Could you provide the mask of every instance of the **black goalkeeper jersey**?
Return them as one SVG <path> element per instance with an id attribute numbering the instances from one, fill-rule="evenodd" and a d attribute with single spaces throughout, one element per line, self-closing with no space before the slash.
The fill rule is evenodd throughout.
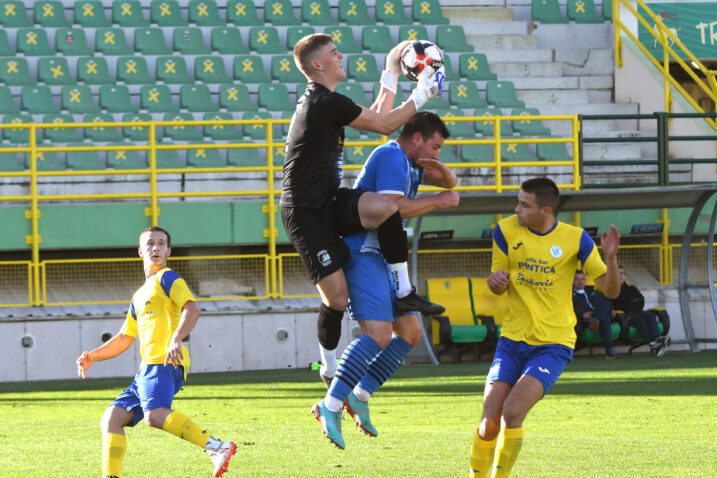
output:
<path id="1" fill-rule="evenodd" d="M 342 175 L 344 140 L 344 127 L 353 121 L 360 115 L 362 108 L 346 96 L 330 91 L 320 84 L 313 82 L 308 84 L 306 92 L 297 102 L 297 107 L 292 119 L 288 134 L 285 153 L 283 188 L 280 204 L 285 207 L 300 207 L 323 208 L 333 199 L 341 183 Z"/>

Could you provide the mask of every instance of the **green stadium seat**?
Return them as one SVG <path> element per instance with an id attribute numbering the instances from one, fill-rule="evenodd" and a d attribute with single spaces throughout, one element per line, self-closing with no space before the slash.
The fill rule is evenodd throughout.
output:
<path id="1" fill-rule="evenodd" d="M 83 119 L 83 123 L 93 123 L 95 126 L 85 128 L 84 131 L 85 137 L 93 142 L 112 142 L 121 141 L 123 137 L 119 129 L 115 127 L 105 127 L 103 123 L 110 123 L 114 121 L 112 114 L 102 113 L 98 113 L 96 114 L 87 114 Z"/>
<path id="2" fill-rule="evenodd" d="M 399 82 L 397 94 L 395 96 L 394 100 L 393 109 L 399 106 L 404 102 L 403 93 Z M 373 87 L 373 96 L 370 95 L 368 105 L 369 107 L 375 100 L 378 97 L 381 87 L 380 83 L 376 82 Z"/>
<path id="3" fill-rule="evenodd" d="M 594 23 L 602 23 L 606 20 L 602 16 L 597 14 L 593 0 L 567 0 L 567 18 L 581 24 Z"/>
<path id="4" fill-rule="evenodd" d="M 76 0 L 74 4 L 74 23 L 85 28 L 109 27 L 111 23 L 105 14 L 102 1 L 96 0 Z"/>
<path id="5" fill-rule="evenodd" d="M 68 151 L 66 154 L 67 169 L 74 170 L 99 170 L 106 169 L 105 162 L 101 160 L 100 151 Z M 83 147 L 94 146 L 84 143 L 72 143 L 66 145 L 69 147 Z"/>
<path id="6" fill-rule="evenodd" d="M 17 1 L 3 1 L 0 5 L 0 24 L 6 28 L 30 27 L 34 23 L 28 18 L 26 10 L 25 2 Z"/>
<path id="7" fill-rule="evenodd" d="M 212 84 L 219 84 L 231 82 L 231 78 L 227 75 L 226 68 L 223 58 L 220 56 L 200 56 L 195 58 L 194 69 L 195 75 L 195 79 L 203 83 Z"/>
<path id="8" fill-rule="evenodd" d="M 399 2 L 395 0 L 377 0 L 375 6 L 376 22 L 381 22 L 387 25 L 408 25 L 413 23 L 412 19 L 406 16 L 402 2 Z"/>
<path id="9" fill-rule="evenodd" d="M 15 57 L 16 53 L 15 49 L 11 47 L 8 36 L 7 31 L 8 30 L 0 29 L 0 57 Z"/>
<path id="10" fill-rule="evenodd" d="M 281 83 L 296 83 L 305 82 L 306 78 L 296 65 L 292 55 L 274 55 L 271 60 L 271 74 L 273 79 L 277 80 Z"/>
<path id="11" fill-rule="evenodd" d="M 459 70 L 460 76 L 472 81 L 482 81 L 497 80 L 497 74 L 491 73 L 486 55 L 481 53 L 464 53 L 459 56 Z"/>
<path id="12" fill-rule="evenodd" d="M 414 41 L 419 40 L 428 40 L 428 35 L 426 27 L 421 25 L 404 25 L 399 28 L 399 32 L 398 41 L 400 42 L 406 40 Z"/>
<path id="13" fill-rule="evenodd" d="M 203 135 L 199 126 L 188 126 L 181 124 L 181 122 L 194 121 L 194 116 L 190 113 L 168 113 L 164 116 L 163 121 L 174 121 L 179 123 L 172 126 L 164 126 L 164 137 L 176 141 L 198 141 L 203 139 Z"/>
<path id="14" fill-rule="evenodd" d="M 460 159 L 464 162 L 494 162 L 494 151 L 492 145 L 477 145 L 461 145 Z"/>
<path id="15" fill-rule="evenodd" d="M 531 0 L 531 21 L 552 24 L 568 23 L 569 21 L 561 12 L 559 2 L 558 0 Z"/>
<path id="16" fill-rule="evenodd" d="M 20 111 L 19 107 L 15 104 L 10 87 L 0 86 L 0 114 L 16 114 Z"/>
<path id="17" fill-rule="evenodd" d="M 281 26 L 294 25 L 298 25 L 302 22 L 294 15 L 292 3 L 290 0 L 264 0 L 264 20 L 266 24 Z"/>
<path id="18" fill-rule="evenodd" d="M 17 30 L 16 42 L 17 52 L 27 56 L 47 56 L 55 54 L 55 50 L 50 47 L 46 31 L 43 29 L 27 28 L 29 29 L 21 29 Z"/>
<path id="19" fill-rule="evenodd" d="M 486 101 L 480 97 L 476 83 L 471 81 L 454 81 L 449 83 L 449 103 L 460 108 L 480 108 L 486 106 Z"/>
<path id="20" fill-rule="evenodd" d="M 301 6 L 302 20 L 310 25 L 334 25 L 338 24 L 338 20 L 331 15 L 331 11 L 329 3 L 327 0 L 302 0 Z"/>
<path id="21" fill-rule="evenodd" d="M 89 85 L 104 84 L 114 84 L 115 80 L 110 75 L 106 59 L 100 55 L 95 57 L 83 57 L 77 59 L 77 78 L 79 81 Z"/>
<path id="22" fill-rule="evenodd" d="M 375 55 L 351 55 L 347 57 L 346 62 L 348 69 L 348 77 L 360 82 L 376 81 L 380 77 L 376 60 Z"/>
<path id="23" fill-rule="evenodd" d="M 459 25 L 444 25 L 436 27 L 436 44 L 445 52 L 471 52 L 475 49 L 467 43 L 465 33 L 463 27 Z"/>
<path id="24" fill-rule="evenodd" d="M 99 103 L 101 109 L 110 113 L 136 113 L 138 109 L 132 102 L 129 90 L 127 86 L 113 84 L 115 85 L 104 85 L 99 88 Z"/>
<path id="25" fill-rule="evenodd" d="M 180 106 L 181 108 L 191 112 L 200 112 L 217 111 L 218 109 L 212 100 L 211 94 L 208 86 L 204 84 L 199 84 L 197 85 L 183 85 L 180 89 Z"/>
<path id="26" fill-rule="evenodd" d="M 124 126 L 122 129 L 123 135 L 127 140 L 146 143 L 149 139 L 149 128 L 146 126 Z M 152 121 L 152 115 L 144 113 L 135 114 L 137 113 L 129 113 L 122 116 L 121 121 L 124 122 L 130 122 L 134 123 L 137 122 Z M 149 160 L 149 153 L 148 158 Z"/>
<path id="27" fill-rule="evenodd" d="M 336 88 L 336 92 L 348 97 L 356 103 L 366 107 L 370 106 L 366 99 L 366 96 L 363 87 L 360 83 L 354 83 L 340 82 Z"/>
<path id="28" fill-rule="evenodd" d="M 475 122 L 474 126 L 477 133 L 479 133 L 484 137 L 494 137 L 494 122 L 487 119 L 483 121 L 479 120 Z M 501 116 L 501 110 L 481 108 L 474 109 L 473 115 L 479 117 L 484 117 Z M 510 127 L 510 122 L 506 121 L 500 121 L 500 132 L 502 137 L 513 136 L 514 132 Z"/>
<path id="29" fill-rule="evenodd" d="M 288 124 L 282 124 L 281 127 L 281 136 L 284 141 L 287 137 L 290 125 L 290 123 L 286 123 Z M 280 115 L 281 119 L 291 119 L 294 113 L 294 111 L 283 111 Z"/>
<path id="30" fill-rule="evenodd" d="M 247 86 L 243 84 L 232 84 L 230 85 L 221 85 L 219 89 L 219 105 L 221 109 L 225 109 L 228 111 L 252 111 L 256 109 L 256 106 L 252 103 Z"/>
<path id="31" fill-rule="evenodd" d="M 0 58 L 0 84 L 7 86 L 12 86 L 33 85 L 37 82 L 31 77 L 27 60 L 23 58 L 15 57 L 17 58 Z"/>
<path id="32" fill-rule="evenodd" d="M 332 36 L 334 44 L 341 53 L 345 54 L 356 53 L 360 53 L 363 51 L 362 47 L 357 44 L 354 38 L 352 27 L 342 26 L 336 27 L 327 27 L 324 32 Z"/>
<path id="33" fill-rule="evenodd" d="M 226 162 L 220 157 L 218 149 L 204 149 L 201 148 L 197 149 L 187 149 L 187 166 L 199 168 L 214 168 L 226 166 Z"/>
<path id="34" fill-rule="evenodd" d="M 422 110 L 428 110 L 432 111 L 436 110 L 449 109 L 452 105 L 442 96 L 438 96 L 431 99 L 423 106 Z"/>
<path id="35" fill-rule="evenodd" d="M 177 112 L 179 109 L 172 99 L 171 93 L 168 86 L 164 85 L 146 85 L 141 87 L 140 98 L 140 108 L 149 111 L 150 113 L 169 112 Z"/>
<path id="36" fill-rule="evenodd" d="M 55 35 L 55 49 L 64 56 L 83 56 L 90 55 L 94 52 L 89 48 L 84 30 L 79 28 L 57 28 Z"/>
<path id="37" fill-rule="evenodd" d="M 285 49 L 280 46 L 278 32 L 275 27 L 252 27 L 249 32 L 249 46 L 251 50 L 261 54 L 285 53 Z"/>
<path id="38" fill-rule="evenodd" d="M 43 152 L 37 152 L 37 158 L 36 167 L 38 171 L 60 171 L 66 169 L 60 160 L 58 152 L 54 151 L 47 151 Z M 25 163 L 25 169 L 30 169 L 30 153 L 24 153 Z"/>
<path id="39" fill-rule="evenodd" d="M 522 136 L 549 136 L 551 133 L 550 129 L 544 126 L 541 120 L 513 120 L 512 122 L 513 130 Z M 513 109 L 510 116 L 536 116 L 540 115 L 539 109 L 533 108 L 528 108 L 524 109 Z"/>
<path id="40" fill-rule="evenodd" d="M 242 83 L 258 83 L 271 82 L 270 78 L 266 75 L 262 59 L 254 55 L 237 55 L 234 60 L 234 78 Z"/>
<path id="41" fill-rule="evenodd" d="M 249 49 L 243 43 L 239 29 L 235 27 L 214 27 L 211 32 L 211 49 L 221 54 L 228 55 L 244 54 L 249 52 Z"/>
<path id="42" fill-rule="evenodd" d="M 475 130 L 471 121 L 452 121 L 451 118 L 457 117 L 466 116 L 463 110 L 459 109 L 452 110 L 450 109 L 444 109 L 435 111 L 443 120 L 451 134 L 451 138 L 455 138 L 464 137 L 469 138 L 475 136 Z"/>
<path id="43" fill-rule="evenodd" d="M 49 113 L 60 113 L 60 108 L 54 103 L 51 89 L 47 86 L 24 86 L 21 91 L 21 102 L 22 110 L 32 114 Z"/>
<path id="44" fill-rule="evenodd" d="M 71 23 L 66 17 L 63 4 L 61 1 L 37 1 L 34 5 L 34 22 L 42 27 L 47 28 L 70 27 Z"/>
<path id="45" fill-rule="evenodd" d="M 424 25 L 435 25 L 448 24 L 449 20 L 442 15 L 439 0 L 412 0 L 412 17 L 415 22 Z"/>
<path id="46" fill-rule="evenodd" d="M 199 28 L 193 27 L 189 27 L 185 28 L 176 28 L 173 33 L 173 47 L 176 52 L 186 55 L 208 54 L 210 51 L 204 43 L 202 32 Z"/>
<path id="47" fill-rule="evenodd" d="M 61 97 L 62 99 L 62 108 L 72 114 L 93 113 L 99 112 L 100 110 L 98 105 L 94 103 L 92 93 L 90 87 L 86 86 L 74 85 L 76 86 L 66 86 L 62 87 Z"/>
<path id="48" fill-rule="evenodd" d="M 244 135 L 256 140 L 266 140 L 266 124 L 247 124 L 243 126 Z M 252 112 L 248 111 L 243 113 L 241 119 L 246 120 L 269 119 L 272 117 L 270 112 L 258 112 L 256 111 Z"/>
<path id="49" fill-rule="evenodd" d="M 105 55 L 130 55 L 134 53 L 132 49 L 129 48 L 125 35 L 125 30 L 122 28 L 98 28 L 95 32 L 95 50 L 99 53 Z"/>
<path id="50" fill-rule="evenodd" d="M 146 159 L 148 155 L 148 152 L 133 150 L 118 150 L 116 151 L 107 151 L 107 167 L 113 169 L 144 169 L 148 167 L 148 162 Z M 132 143 L 117 142 L 110 145 L 112 146 L 134 146 Z"/>
<path id="51" fill-rule="evenodd" d="M 441 149 L 439 155 L 439 161 L 446 163 L 457 163 L 461 161 L 457 153 L 457 146 L 444 144 Z"/>
<path id="52" fill-rule="evenodd" d="M 24 169 L 23 163 L 19 158 L 19 153 L 0 153 L 0 171 L 6 172 L 21 171 Z M 0 145 L 0 147 L 8 147 L 8 145 Z"/>
<path id="53" fill-rule="evenodd" d="M 365 145 L 361 145 L 359 146 L 345 146 L 344 151 L 344 160 L 345 164 L 352 165 L 361 165 L 365 163 L 374 147 Z"/>
<path id="54" fill-rule="evenodd" d="M 185 168 L 187 167 L 187 160 L 184 154 L 180 155 L 178 150 L 156 150 L 156 166 L 158 169 Z M 149 160 L 149 152 L 148 154 L 148 162 Z"/>
<path id="55" fill-rule="evenodd" d="M 567 151 L 566 143 L 538 143 L 536 147 L 536 154 L 539 160 L 552 161 L 569 161 L 573 159 L 570 156 Z"/>
<path id="56" fill-rule="evenodd" d="M 310 34 L 315 33 L 315 29 L 310 26 L 292 26 L 287 29 L 286 41 L 287 51 L 293 51 L 294 45 L 302 38 Z"/>
<path id="57" fill-rule="evenodd" d="M 453 68 L 450 60 L 450 56 L 446 55 L 444 57 L 444 64 L 445 76 L 447 81 L 459 81 L 460 77 Z"/>
<path id="58" fill-rule="evenodd" d="M 515 88 L 512 82 L 508 81 L 488 81 L 486 84 L 486 99 L 488 103 L 498 108 L 511 108 L 516 107 L 523 108 L 525 105 L 523 101 L 517 99 Z"/>
<path id="59" fill-rule="evenodd" d="M 116 70 L 117 74 L 117 80 L 125 83 L 126 84 L 149 84 L 154 83 L 155 79 L 150 76 L 147 63 L 145 58 L 141 56 L 132 56 L 128 57 L 121 57 L 117 59 L 117 66 Z"/>
<path id="60" fill-rule="evenodd" d="M 76 81 L 71 74 L 69 70 L 69 66 L 66 58 L 62 57 L 49 57 L 47 58 L 40 58 L 38 61 L 38 82 L 48 85 L 57 85 L 74 84 Z"/>
<path id="61" fill-rule="evenodd" d="M 29 139 L 29 129 L 19 128 L 8 128 L 2 130 L 3 137 L 13 143 L 27 143 Z M 2 124 L 25 124 L 34 122 L 32 116 L 25 114 L 5 114 L 2 119 Z M 38 138 L 42 135 L 42 131 L 38 129 Z"/>
<path id="62" fill-rule="evenodd" d="M 162 55 L 171 54 L 171 49 L 166 45 L 164 34 L 161 28 L 145 27 L 147 28 L 138 28 L 135 30 L 134 41 L 134 51 L 147 55 Z"/>
<path id="63" fill-rule="evenodd" d="M 112 1 L 112 19 L 113 23 L 122 27 L 142 27 L 149 26 L 151 22 L 143 16 L 141 1 L 136 0 L 124 0 L 120 1 Z"/>
<path id="64" fill-rule="evenodd" d="M 602 0 L 601 10 L 602 16 L 605 20 L 612 22 L 613 18 L 612 3 L 613 0 Z"/>
<path id="65" fill-rule="evenodd" d="M 214 125 L 205 125 L 203 129 L 204 131 L 204 136 L 212 139 L 213 140 L 236 140 L 242 138 L 242 133 L 237 129 L 237 125 L 226 125 L 216 124 Z M 205 113 L 203 120 L 230 120 L 234 119 L 232 113 Z"/>
<path id="66" fill-rule="evenodd" d="M 188 25 L 188 21 L 182 18 L 180 6 L 176 0 L 152 0 L 150 7 L 151 16 L 150 14 L 151 23 L 161 27 L 184 26 Z"/>
<path id="67" fill-rule="evenodd" d="M 219 15 L 219 10 L 217 4 L 214 0 L 190 0 L 189 5 L 189 22 L 199 26 L 223 26 L 227 23 L 221 19 Z"/>
<path id="68" fill-rule="evenodd" d="M 258 18 L 256 11 L 256 7 L 253 0 L 231 0 L 227 2 L 226 10 L 227 12 L 227 23 L 237 26 L 258 26 L 263 25 L 263 21 Z"/>
<path id="69" fill-rule="evenodd" d="M 260 84 L 258 90 L 258 107 L 267 109 L 269 111 L 283 111 L 295 109 L 295 105 L 290 100 L 288 91 L 286 85 L 282 84 L 272 84 Z"/>
<path id="70" fill-rule="evenodd" d="M 339 0 L 338 7 L 339 12 L 338 15 L 339 21 L 347 24 L 348 25 L 370 25 L 376 22 L 369 16 L 367 7 L 364 0 Z"/>
<path id="71" fill-rule="evenodd" d="M 171 56 L 167 57 L 158 57 L 156 60 L 156 77 L 158 81 L 161 81 L 167 84 L 181 84 L 194 83 L 194 79 L 189 75 L 186 63 L 184 57 L 180 56 Z"/>
<path id="72" fill-rule="evenodd" d="M 227 148 L 227 162 L 229 166 L 238 167 L 255 167 L 266 166 L 266 161 L 260 157 L 259 150 L 258 148 Z"/>
<path id="73" fill-rule="evenodd" d="M 528 144 L 522 143 L 503 143 L 501 146 L 501 157 L 502 161 L 536 161 L 537 159 L 530 151 Z"/>
<path id="74" fill-rule="evenodd" d="M 372 26 L 364 26 L 362 29 L 362 45 L 364 49 L 374 53 L 386 53 L 394 46 L 394 42 L 392 41 L 389 28 L 386 26 L 380 26 L 374 25 Z"/>
<path id="75" fill-rule="evenodd" d="M 77 141 L 82 141 L 82 128 L 56 128 L 50 127 L 44 129 L 43 135 L 46 140 L 55 143 L 63 143 Z M 51 114 L 43 116 L 42 123 L 55 124 L 60 124 L 73 123 L 73 117 L 69 114 Z"/>

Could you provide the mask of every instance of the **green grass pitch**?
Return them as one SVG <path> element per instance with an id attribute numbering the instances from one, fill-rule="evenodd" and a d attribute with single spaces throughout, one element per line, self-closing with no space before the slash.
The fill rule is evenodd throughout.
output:
<path id="1" fill-rule="evenodd" d="M 344 419 L 345 452 L 332 447 L 309 412 L 311 405 L 322 397 L 325 391 L 315 371 L 291 370 L 192 375 L 173 404 L 218 437 L 237 441 L 238 450 L 225 477 L 466 477 L 471 434 L 480 419 L 483 384 L 490 362 L 402 367 L 371 402 L 372 418 L 380 433 L 376 439 L 365 436 Z M 709 477 L 717 475 L 717 351 L 694 353 L 669 352 L 662 360 L 641 355 L 613 361 L 578 356 L 568 367 L 549 395 L 535 407 L 524 424 L 524 445 L 513 472 L 513 477 Z M 131 380 L 127 379 L 96 379 L 34 383 L 0 384 L 0 477 L 89 477 L 101 475 L 101 439 L 98 422 L 106 406 Z M 142 423 L 128 431 L 128 448 L 123 469 L 124 477 L 211 477 L 211 461 L 197 447 Z"/>

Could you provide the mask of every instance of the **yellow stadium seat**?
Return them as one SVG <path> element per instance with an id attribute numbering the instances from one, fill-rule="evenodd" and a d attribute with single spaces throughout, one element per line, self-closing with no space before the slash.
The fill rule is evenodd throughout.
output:
<path id="1" fill-rule="evenodd" d="M 508 301 L 507 294 L 497 295 L 492 292 L 488 287 L 486 278 L 477 277 L 470 278 L 473 309 L 474 316 L 478 317 L 483 316 L 492 316 L 496 325 L 500 325 L 508 313 Z M 480 321 L 479 317 L 477 320 Z"/>

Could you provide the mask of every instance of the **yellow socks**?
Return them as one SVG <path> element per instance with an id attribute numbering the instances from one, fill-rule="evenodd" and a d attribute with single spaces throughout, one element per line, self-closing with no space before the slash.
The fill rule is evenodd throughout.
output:
<path id="1" fill-rule="evenodd" d="M 103 476 L 115 476 L 119 477 L 121 473 L 122 461 L 126 451 L 126 437 L 119 434 L 110 433 L 103 435 L 102 450 Z"/>
<path id="2" fill-rule="evenodd" d="M 496 452 L 497 459 L 493 473 L 492 478 L 504 478 L 509 476 L 513 466 L 521 449 L 523 434 L 523 430 L 521 426 L 520 428 L 502 428 L 498 441 Z"/>
<path id="3" fill-rule="evenodd" d="M 163 430 L 192 443 L 200 447 L 204 447 L 210 437 L 209 433 L 201 427 L 193 422 L 189 417 L 181 412 L 175 410 L 169 414 L 163 426 Z"/>
<path id="4" fill-rule="evenodd" d="M 469 474 L 470 478 L 487 478 L 490 476 L 491 466 L 493 462 L 497 438 L 489 441 L 485 441 L 480 438 L 477 429 L 474 434 L 471 448 L 470 463 L 471 470 Z"/>

